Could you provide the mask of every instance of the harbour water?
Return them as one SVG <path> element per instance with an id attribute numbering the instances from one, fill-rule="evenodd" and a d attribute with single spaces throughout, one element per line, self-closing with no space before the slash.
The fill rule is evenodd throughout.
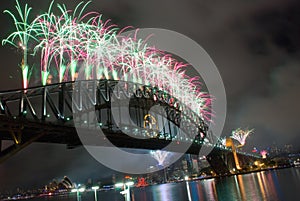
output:
<path id="1" fill-rule="evenodd" d="M 185 181 L 177 183 L 170 183 L 137 188 L 136 187 L 130 188 L 131 196 L 131 201 L 207 201 L 205 200 L 214 201 L 233 201 L 237 200 L 246 201 L 293 201 L 300 200 L 300 167 L 263 171 L 259 172 L 233 176 L 194 181 Z M 121 201 L 125 200 L 118 190 L 110 190 L 108 191 L 98 191 L 97 196 L 99 201 Z M 76 194 L 75 193 L 64 196 L 52 196 L 30 199 L 36 201 L 77 201 Z M 94 192 L 86 192 L 81 195 L 81 201 L 94 201 Z"/>

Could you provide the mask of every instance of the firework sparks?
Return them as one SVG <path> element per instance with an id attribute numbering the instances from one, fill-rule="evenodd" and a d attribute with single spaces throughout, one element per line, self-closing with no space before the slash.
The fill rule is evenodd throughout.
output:
<path id="1" fill-rule="evenodd" d="M 31 26 L 32 26 L 28 19 L 32 8 L 28 7 L 26 3 L 24 9 L 22 9 L 18 1 L 16 1 L 16 5 L 15 7 L 19 15 L 20 16 L 16 16 L 11 12 L 5 9 L 4 13 L 6 13 L 10 15 L 13 19 L 16 30 L 16 31 L 11 34 L 5 39 L 2 41 L 2 45 L 4 45 L 7 43 L 17 48 L 21 48 L 22 52 L 23 52 L 23 56 L 21 64 L 22 76 L 23 81 L 22 85 L 25 90 L 28 86 L 29 80 L 30 78 L 31 68 L 28 64 L 28 43 L 30 39 L 37 40 L 32 34 Z"/>
<path id="2" fill-rule="evenodd" d="M 249 130 L 250 129 L 243 130 L 240 128 L 237 129 L 233 131 L 232 130 L 232 135 L 230 137 L 233 139 L 237 140 L 240 144 L 238 147 L 240 147 L 244 146 L 246 142 L 246 138 L 252 133 L 253 133 L 253 129 Z"/>
<path id="3" fill-rule="evenodd" d="M 155 151 L 150 151 L 151 156 L 156 160 L 157 160 L 158 164 L 158 166 L 162 166 L 166 165 L 166 159 L 168 159 L 171 155 L 171 153 L 166 151 L 157 150 Z"/>
<path id="4" fill-rule="evenodd" d="M 26 3 L 23 21 L 19 22 L 11 12 L 6 10 L 13 18 L 16 25 L 17 31 L 10 35 L 7 39 L 3 40 L 3 44 L 9 43 L 17 47 L 15 38 L 19 37 L 21 42 L 21 46 L 24 52 L 23 57 L 22 68 L 24 88 L 28 87 L 29 68 L 27 62 L 27 48 L 29 39 L 33 39 L 34 52 L 34 56 L 41 55 L 40 62 L 41 85 L 46 85 L 49 76 L 53 76 L 53 82 L 74 81 L 79 70 L 79 63 L 84 66 L 85 79 L 106 79 L 121 80 L 138 83 L 156 88 L 176 98 L 180 102 L 184 104 L 179 107 L 188 107 L 198 115 L 209 122 L 212 116 L 211 109 L 212 97 L 207 93 L 201 90 L 198 77 L 188 77 L 185 73 L 185 69 L 189 65 L 178 61 L 168 54 L 147 45 L 146 40 L 137 39 L 137 30 L 133 38 L 119 34 L 124 30 L 118 31 L 115 24 L 110 24 L 109 20 L 105 22 L 101 20 L 101 15 L 95 12 L 91 12 L 84 14 L 84 10 L 89 3 L 81 3 L 76 7 L 74 11 L 68 10 L 65 5 L 57 5 L 61 14 L 57 16 L 52 13 L 53 2 L 52 1 L 47 12 L 37 17 L 30 23 L 28 23 L 28 16 L 31 10 Z M 23 13 L 17 0 L 17 4 L 18 14 Z M 155 97 L 170 102 L 166 95 L 162 97 Z M 178 101 L 173 100 L 174 104 Z"/>
<path id="5" fill-rule="evenodd" d="M 265 159 L 267 156 L 268 152 L 265 150 L 261 150 L 260 153 L 263 159 Z"/>

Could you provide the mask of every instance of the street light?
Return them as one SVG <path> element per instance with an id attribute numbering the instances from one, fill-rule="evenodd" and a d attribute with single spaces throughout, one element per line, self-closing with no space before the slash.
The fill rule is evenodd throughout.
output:
<path id="1" fill-rule="evenodd" d="M 97 191 L 99 188 L 99 186 L 94 186 L 93 185 L 92 190 L 94 190 L 95 201 L 97 201 Z"/>
<path id="2" fill-rule="evenodd" d="M 84 192 L 85 190 L 85 188 L 83 187 L 79 188 L 75 188 L 70 191 L 73 193 L 75 193 L 76 191 L 77 201 L 81 201 L 81 199 L 80 192 Z"/>
<path id="3" fill-rule="evenodd" d="M 129 187 L 134 185 L 134 182 L 132 181 L 128 181 L 130 182 L 126 182 L 125 185 L 127 185 Z"/>
<path id="4" fill-rule="evenodd" d="M 82 187 L 77 190 L 80 192 L 84 192 L 86 190 L 84 189 L 86 188 Z"/>
<path id="5" fill-rule="evenodd" d="M 119 183 L 115 184 L 116 189 L 117 188 L 121 188 L 122 186 L 124 190 L 120 192 L 123 196 L 124 195 L 126 201 L 131 201 L 130 196 L 130 186 L 133 186 L 134 184 L 134 182 L 132 181 L 128 181 L 130 182 L 123 183 Z"/>
<path id="6" fill-rule="evenodd" d="M 120 188 L 124 186 L 124 183 L 119 183 L 115 184 L 116 189 L 117 188 Z"/>

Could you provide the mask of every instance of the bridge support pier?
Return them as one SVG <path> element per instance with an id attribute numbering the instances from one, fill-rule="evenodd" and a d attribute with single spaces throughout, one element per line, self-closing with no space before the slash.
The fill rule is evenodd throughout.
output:
<path id="1" fill-rule="evenodd" d="M 207 158 L 207 160 L 216 174 L 221 175 L 230 174 L 230 172 L 228 166 L 226 164 L 226 158 L 224 154 L 226 154 L 227 153 L 222 153 L 222 151 L 216 148 L 214 148 L 208 155 L 206 158 Z"/>

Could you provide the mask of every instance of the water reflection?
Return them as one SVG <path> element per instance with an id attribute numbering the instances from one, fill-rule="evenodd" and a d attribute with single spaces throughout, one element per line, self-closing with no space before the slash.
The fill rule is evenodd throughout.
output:
<path id="1" fill-rule="evenodd" d="M 186 186 L 188 197 L 188 201 L 192 201 L 190 189 L 188 180 L 187 182 L 186 180 Z"/>
<path id="2" fill-rule="evenodd" d="M 170 200 L 187 201 L 212 200 L 226 201 L 235 200 L 239 200 L 246 201 L 251 200 L 255 201 L 268 200 L 282 200 L 280 194 L 281 191 L 278 182 L 276 171 L 266 171 L 268 172 L 263 172 L 241 175 L 237 175 L 229 177 L 187 182 L 172 184 L 166 184 L 148 187 L 143 190 L 136 189 L 134 192 L 136 200 L 153 201 L 166 201 Z M 146 189 L 150 190 L 148 193 Z"/>
<path id="3" fill-rule="evenodd" d="M 215 179 L 209 179 L 209 180 L 193 182 L 190 182 L 191 196 L 191 200 L 217 200 L 217 193 L 216 184 L 214 180 Z"/>
<path id="4" fill-rule="evenodd" d="M 172 187 L 174 186 L 170 185 L 159 185 L 158 188 L 158 193 L 157 191 L 154 195 L 154 201 L 159 200 L 169 200 L 169 196 L 168 195 L 172 194 Z"/>
<path id="5" fill-rule="evenodd" d="M 245 201 L 251 200 L 256 201 L 279 201 L 299 200 L 300 194 L 300 168 L 291 168 L 287 169 L 266 171 L 242 175 L 238 175 L 229 177 L 210 179 L 206 180 L 175 183 L 164 184 L 151 186 L 140 188 L 131 188 L 131 200 L 134 201 L 204 201 L 208 200 L 215 201 L 234 201 L 238 200 Z M 124 197 L 117 191 L 108 191 L 106 192 L 98 192 L 99 201 L 123 201 Z M 33 201 L 54 201 L 58 200 L 67 201 L 75 201 L 76 197 L 62 197 L 58 199 L 58 197 L 48 198 L 37 198 Z M 88 192 L 83 194 L 82 201 L 89 201 L 93 200 L 94 192 Z"/>

